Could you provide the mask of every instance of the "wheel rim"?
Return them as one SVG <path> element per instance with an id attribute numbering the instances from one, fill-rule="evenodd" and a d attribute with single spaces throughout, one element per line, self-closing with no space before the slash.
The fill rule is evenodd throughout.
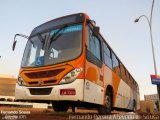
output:
<path id="1" fill-rule="evenodd" d="M 134 105 L 133 111 L 136 112 L 136 106 Z"/>
<path id="2" fill-rule="evenodd" d="M 106 103 L 106 108 L 109 109 L 110 109 L 111 103 L 110 97 L 108 96 L 106 96 L 106 101 L 105 99 Z"/>

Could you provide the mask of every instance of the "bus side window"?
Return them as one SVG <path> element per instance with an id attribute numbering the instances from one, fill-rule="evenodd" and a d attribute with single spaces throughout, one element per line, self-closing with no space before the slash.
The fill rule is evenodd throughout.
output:
<path id="1" fill-rule="evenodd" d="M 129 75 L 130 82 L 130 86 L 133 90 L 133 81 L 130 74 Z"/>
<path id="2" fill-rule="evenodd" d="M 111 55 L 111 51 L 109 47 L 104 43 L 103 42 L 104 50 L 104 62 L 109 68 L 113 69 Z"/>
<path id="3" fill-rule="evenodd" d="M 112 53 L 112 57 L 113 65 L 113 70 L 117 75 L 121 77 L 120 68 L 120 64 L 118 59 L 114 53 Z"/>
<path id="4" fill-rule="evenodd" d="M 136 90 L 135 85 L 135 81 L 132 76 L 133 85 L 133 89 Z"/>
<path id="5" fill-rule="evenodd" d="M 122 80 L 126 82 L 127 84 L 126 75 L 125 69 L 122 63 L 120 64 L 121 72 L 121 76 Z"/>
<path id="6" fill-rule="evenodd" d="M 131 82 L 129 78 L 129 74 L 127 70 L 126 71 L 127 82 L 130 87 L 131 86 Z"/>
<path id="7" fill-rule="evenodd" d="M 126 77 L 128 77 L 126 68 L 124 68 L 125 72 L 126 79 L 126 83 L 129 84 L 128 78 Z"/>
<path id="8" fill-rule="evenodd" d="M 131 85 L 132 83 L 132 88 L 134 91 L 134 82 L 131 75 L 130 74 Z"/>
<path id="9" fill-rule="evenodd" d="M 88 49 L 90 56 L 91 54 L 90 58 L 91 58 L 91 55 L 93 59 L 90 59 L 90 61 L 91 62 L 95 63 L 93 64 L 100 63 L 100 65 L 102 60 L 101 51 L 101 41 L 98 37 L 94 36 L 93 36 L 91 28 L 88 26 L 88 34 L 87 47 L 87 51 Z M 96 61 L 95 58 L 94 57 L 96 57 Z M 99 64 L 98 66 L 100 66 Z"/>
<path id="10" fill-rule="evenodd" d="M 139 88 L 137 83 L 136 86 L 137 92 L 139 95 Z"/>

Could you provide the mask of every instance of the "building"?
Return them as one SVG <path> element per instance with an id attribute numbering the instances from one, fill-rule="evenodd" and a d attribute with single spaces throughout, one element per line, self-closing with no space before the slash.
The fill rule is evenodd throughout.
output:
<path id="1" fill-rule="evenodd" d="M 13 76 L 5 75 L 1 75 L 0 73 L 0 108 L 2 104 L 2 106 L 3 106 L 7 105 L 5 106 L 15 106 L 20 107 L 18 106 L 24 107 L 31 108 L 29 107 L 33 108 L 31 107 L 36 108 L 48 108 L 48 104 L 43 103 L 39 103 L 19 102 L 15 101 L 17 102 L 13 101 L 15 100 L 15 87 L 17 78 L 16 78 Z"/>
<path id="2" fill-rule="evenodd" d="M 154 94 L 150 95 L 144 95 L 144 99 L 147 101 L 157 101 L 158 99 L 158 95 L 157 94 Z"/>
<path id="3" fill-rule="evenodd" d="M 2 96 L 6 96 L 7 99 L 7 96 L 14 97 L 15 95 L 15 90 L 16 78 L 12 77 L 14 76 L 4 75 L 0 75 L 0 98 L 2 98 Z"/>
<path id="4" fill-rule="evenodd" d="M 153 102 L 154 106 L 154 109 L 157 110 L 159 109 L 158 98 L 159 100 L 158 95 L 159 94 L 153 94 L 151 95 L 144 95 L 144 100 L 147 101 Z"/>
<path id="5" fill-rule="evenodd" d="M 141 112 L 146 113 L 147 113 L 150 114 L 148 113 L 154 114 L 155 113 L 154 104 L 152 101 L 148 101 L 144 100 L 139 102 L 141 103 L 140 104 Z"/>

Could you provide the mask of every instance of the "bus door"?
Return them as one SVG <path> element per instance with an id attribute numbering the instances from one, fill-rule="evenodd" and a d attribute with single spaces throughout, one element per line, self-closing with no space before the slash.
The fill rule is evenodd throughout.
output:
<path id="1" fill-rule="evenodd" d="M 84 101 L 99 104 L 103 104 L 104 93 L 103 82 L 103 66 L 102 62 L 101 45 L 101 40 L 93 34 L 92 28 L 89 26 L 87 26 L 87 41 L 86 60 L 86 68 L 85 79 L 84 96 Z"/>

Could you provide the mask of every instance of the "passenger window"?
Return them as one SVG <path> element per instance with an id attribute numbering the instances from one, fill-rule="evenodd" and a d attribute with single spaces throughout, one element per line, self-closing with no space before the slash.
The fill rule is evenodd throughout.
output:
<path id="1" fill-rule="evenodd" d="M 129 75 L 130 86 L 132 89 L 133 82 L 132 84 L 132 80 L 130 74 Z"/>
<path id="2" fill-rule="evenodd" d="M 121 70 L 121 74 L 122 80 L 124 80 L 127 84 L 126 75 L 125 69 L 122 63 L 120 65 Z"/>
<path id="3" fill-rule="evenodd" d="M 121 76 L 120 65 L 120 63 L 118 59 L 115 55 L 116 54 L 112 53 L 113 67 L 113 71 L 119 76 Z"/>
<path id="4" fill-rule="evenodd" d="M 131 86 L 131 82 L 129 78 L 129 73 L 126 71 L 127 82 L 129 86 Z"/>
<path id="5" fill-rule="evenodd" d="M 104 48 L 104 62 L 108 67 L 112 69 L 113 68 L 112 65 L 111 52 L 111 51 L 105 43 L 103 44 Z"/>
<path id="6" fill-rule="evenodd" d="M 87 42 L 88 49 L 92 54 L 100 60 L 101 60 L 101 46 L 100 48 L 101 44 L 100 46 L 100 40 L 96 37 L 92 35 L 92 30 L 88 27 L 89 28 L 88 31 L 88 44 Z"/>

